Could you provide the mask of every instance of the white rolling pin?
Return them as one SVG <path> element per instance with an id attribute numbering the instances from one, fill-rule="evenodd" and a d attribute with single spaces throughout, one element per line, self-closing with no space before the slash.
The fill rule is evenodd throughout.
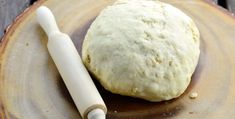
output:
<path id="1" fill-rule="evenodd" d="M 54 17 L 52 13 L 47 7 L 43 6 L 42 6 L 37 9 L 37 19 L 42 28 L 44 29 L 48 37 L 48 42 L 47 46 L 50 54 L 58 69 L 66 85 L 66 86 L 70 93 L 81 115 L 84 119 L 105 119 L 105 116 L 107 112 L 107 109 L 103 100 L 86 69 L 83 64 L 81 59 L 72 41 L 68 35 L 60 32 L 58 28 Z"/>

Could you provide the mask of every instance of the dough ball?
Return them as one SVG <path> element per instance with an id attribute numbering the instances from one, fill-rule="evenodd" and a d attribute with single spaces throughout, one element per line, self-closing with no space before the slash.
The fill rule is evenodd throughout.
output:
<path id="1" fill-rule="evenodd" d="M 119 0 L 111 6 L 109 6 L 102 11 L 92 24 L 89 29 L 84 40 L 82 50 L 82 59 L 85 65 L 92 74 L 97 78 L 104 88 L 112 92 L 113 93 L 140 98 L 154 102 L 158 101 L 167 100 L 180 96 L 186 89 L 190 82 L 191 78 L 199 59 L 199 32 L 192 19 L 178 9 L 168 4 L 157 1 L 149 0 Z"/>

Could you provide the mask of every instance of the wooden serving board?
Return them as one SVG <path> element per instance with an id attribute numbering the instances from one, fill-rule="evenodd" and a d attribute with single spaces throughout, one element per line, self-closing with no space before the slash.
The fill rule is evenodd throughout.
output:
<path id="1" fill-rule="evenodd" d="M 113 0 L 49 0 L 47 1 L 40 1 L 35 4 L 20 16 L 9 30 L 1 42 L 0 51 L 0 119 L 77 119 L 81 118 L 48 52 L 46 47 L 47 37 L 37 23 L 35 17 L 35 9 L 40 5 L 46 5 L 52 10 L 62 31 L 69 34 L 72 38 L 79 52 L 81 52 L 81 45 L 84 37 L 89 26 L 101 10 L 106 6 L 112 4 Z M 201 35 L 201 48 L 200 60 L 189 87 L 183 95 L 176 99 L 158 103 L 153 103 L 138 99 L 112 94 L 106 91 L 96 82 L 108 108 L 107 118 L 110 119 L 230 119 L 235 118 L 235 23 L 235 19 L 224 10 L 210 3 L 200 0 L 162 0 L 177 7 L 193 18 L 199 28 Z M 197 92 L 199 96 L 195 99 L 190 99 L 189 96 L 192 92 Z"/>

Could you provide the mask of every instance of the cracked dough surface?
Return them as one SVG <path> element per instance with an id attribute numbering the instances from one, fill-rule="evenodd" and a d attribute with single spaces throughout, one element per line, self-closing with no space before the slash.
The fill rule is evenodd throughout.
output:
<path id="1" fill-rule="evenodd" d="M 92 74 L 97 77 L 97 78 L 104 88 L 114 93 L 129 96 L 140 98 L 147 100 L 156 102 L 157 101 L 168 100 L 180 96 L 186 89 L 190 82 L 193 73 L 198 62 L 200 50 L 199 49 L 199 32 L 192 19 L 178 9 L 168 4 L 157 1 L 147 0 L 119 0 L 111 6 L 109 6 L 103 10 L 92 24 L 89 29 L 84 40 L 82 50 L 82 58 L 85 65 Z"/>

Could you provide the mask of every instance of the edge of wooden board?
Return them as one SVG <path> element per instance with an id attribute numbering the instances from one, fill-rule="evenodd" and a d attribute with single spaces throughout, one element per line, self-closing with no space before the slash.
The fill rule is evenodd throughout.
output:
<path id="1" fill-rule="evenodd" d="M 34 10 L 39 7 L 42 3 L 46 1 L 47 0 L 38 0 L 38 1 L 34 3 L 34 4 L 27 8 L 13 20 L 13 23 L 8 26 L 5 30 L 5 32 L 2 38 L 0 38 L 0 58 L 3 53 L 5 48 L 5 47 L 8 42 L 9 39 L 7 38 L 10 36 L 14 33 L 16 27 L 17 28 L 18 26 L 24 18 L 28 16 L 28 14 L 30 14 L 32 10 Z"/>

